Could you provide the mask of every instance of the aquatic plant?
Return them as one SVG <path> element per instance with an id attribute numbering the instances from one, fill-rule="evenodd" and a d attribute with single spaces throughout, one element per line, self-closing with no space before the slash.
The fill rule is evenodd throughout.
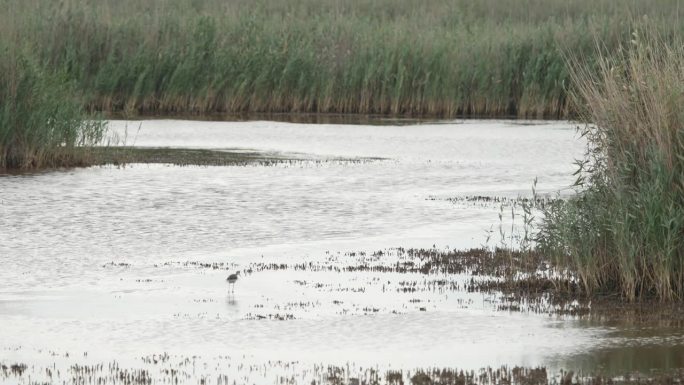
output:
<path id="1" fill-rule="evenodd" d="M 593 60 L 593 36 L 599 36 L 608 49 L 615 49 L 629 38 L 635 15 L 647 15 L 664 32 L 684 29 L 678 19 L 678 0 L 619 2 L 608 0 L 519 0 L 503 3 L 499 1 L 435 0 L 420 2 L 401 0 L 302 1 L 242 0 L 227 2 L 216 0 L 85 1 L 6 0 L 0 19 L 0 40 L 20 36 L 20 40 L 46 68 L 65 74 L 86 96 L 85 104 L 92 110 L 133 114 L 237 112 L 305 112 L 458 116 L 489 116 L 566 117 L 569 113 L 566 90 L 571 80 L 559 46 Z"/>
<path id="2" fill-rule="evenodd" d="M 630 300 L 646 297 L 654 297 L 664 300 L 684 299 L 684 108 L 684 44 L 675 37 L 664 37 L 656 30 L 645 27 L 644 32 L 634 33 L 629 45 L 622 46 L 619 54 L 607 55 L 603 46 L 599 44 L 597 50 L 600 59 L 595 64 L 579 55 L 571 55 L 572 68 L 571 77 L 576 85 L 574 97 L 582 117 L 587 124 L 582 131 L 589 144 L 585 160 L 579 162 L 576 197 L 565 202 L 557 202 L 547 208 L 540 234 L 540 246 L 555 257 L 559 263 L 578 273 L 587 293 L 618 293 Z"/>
<path id="3" fill-rule="evenodd" d="M 23 169 L 77 165 L 85 163 L 89 155 L 85 147 L 98 142 L 104 133 L 104 124 L 100 121 L 87 119 L 83 111 L 82 101 L 78 98 L 72 84 L 62 75 L 47 72 L 25 55 L 10 48 L 0 46 L 0 135 L 0 169 L 7 168 Z"/>

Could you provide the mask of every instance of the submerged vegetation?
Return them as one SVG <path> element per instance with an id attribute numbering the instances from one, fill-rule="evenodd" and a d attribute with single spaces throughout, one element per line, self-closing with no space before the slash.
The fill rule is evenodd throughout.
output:
<path id="1" fill-rule="evenodd" d="M 570 78 L 561 48 L 595 61 L 594 38 L 600 39 L 610 51 L 629 40 L 635 19 L 648 17 L 666 36 L 684 27 L 678 22 L 678 0 L 618 2 L 610 0 L 581 0 L 570 2 L 558 0 L 519 0 L 503 3 L 498 1 L 434 0 L 424 2 L 385 0 L 318 1 L 284 2 L 269 0 L 223 2 L 216 0 L 85 1 L 7 0 L 0 21 L 2 39 L 17 42 L 35 54 L 37 63 L 74 81 L 85 96 L 85 105 L 91 110 L 137 114 L 237 112 L 296 112 L 466 116 L 566 117 L 569 113 L 566 91 Z"/>
<path id="2" fill-rule="evenodd" d="M 578 173 L 579 194 L 568 201 L 555 203 L 547 211 L 541 234 L 541 246 L 557 257 L 559 262 L 578 273 L 587 292 L 618 293 L 628 299 L 654 297 L 663 300 L 684 299 L 684 109 L 684 46 L 681 41 L 671 45 L 652 30 L 644 36 L 635 33 L 630 44 L 616 55 L 601 57 L 597 71 L 588 66 L 582 57 L 575 57 L 572 75 L 576 89 L 576 97 L 587 125 L 584 132 L 590 147 Z"/>
<path id="3" fill-rule="evenodd" d="M 684 378 L 683 370 L 673 370 L 663 373 L 653 373 L 649 376 L 633 373 L 614 378 L 599 374 L 594 376 L 561 370 L 557 372 L 545 367 L 526 367 L 514 366 L 486 367 L 475 370 L 445 367 L 402 369 L 360 367 L 354 364 L 342 366 L 321 363 L 313 364 L 283 361 L 271 361 L 263 365 L 249 364 L 239 365 L 237 370 L 230 370 L 231 359 L 223 356 L 219 362 L 222 370 L 199 375 L 189 362 L 201 361 L 202 357 L 185 357 L 166 353 L 143 357 L 138 365 L 131 367 L 117 361 L 92 363 L 86 362 L 63 365 L 56 363 L 45 367 L 10 361 L 6 362 L 0 361 L 0 380 L 22 382 L 28 378 L 30 384 L 61 382 L 67 384 L 93 383 L 104 384 L 114 383 L 131 385 L 157 383 L 215 383 L 219 385 L 237 383 L 236 377 L 245 383 L 255 378 L 267 382 L 295 384 L 311 384 L 338 385 L 342 384 L 423 385 L 491 385 L 495 384 L 538 385 L 554 384 L 569 385 L 647 384 L 660 385 L 681 383 Z"/>

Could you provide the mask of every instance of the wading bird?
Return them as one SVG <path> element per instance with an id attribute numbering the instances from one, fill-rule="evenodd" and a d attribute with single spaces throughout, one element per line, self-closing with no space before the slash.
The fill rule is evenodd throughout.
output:
<path id="1" fill-rule="evenodd" d="M 238 277 L 240 273 L 238 270 L 237 272 L 229 275 L 226 280 L 229 284 L 229 286 L 230 288 L 232 284 L 232 291 L 234 291 L 234 287 L 235 283 L 238 279 Z"/>

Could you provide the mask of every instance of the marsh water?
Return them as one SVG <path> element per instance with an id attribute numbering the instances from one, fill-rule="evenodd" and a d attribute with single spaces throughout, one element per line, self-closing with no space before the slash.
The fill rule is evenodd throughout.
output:
<path id="1" fill-rule="evenodd" d="M 176 166 L 164 164 L 128 164 L 0 177 L 0 363 L 20 362 L 45 367 L 85 362 L 117 362 L 136 368 L 150 363 L 144 358 L 168 354 L 179 363 L 192 356 L 193 366 L 186 380 L 227 372 L 250 383 L 273 383 L 284 375 L 308 384 L 307 365 L 328 364 L 380 368 L 452 367 L 466 370 L 507 365 L 617 374 L 684 367 L 684 331 L 677 325 L 620 323 L 498 309 L 499 294 L 446 289 L 440 282 L 468 282 L 470 275 L 429 275 L 363 270 L 346 271 L 345 266 L 374 265 L 393 266 L 402 259 L 400 248 L 463 249 L 512 243 L 518 220 L 499 200 L 530 196 L 534 178 L 538 194 L 571 195 L 573 160 L 582 157 L 585 145 L 570 122 L 472 121 L 372 125 L 310 124 L 260 121 L 230 122 L 147 120 L 109 122 L 113 137 L 126 146 L 216 149 L 220 151 L 256 151 L 298 161 L 221 167 Z M 233 290 L 224 278 L 235 270 L 242 273 Z"/>

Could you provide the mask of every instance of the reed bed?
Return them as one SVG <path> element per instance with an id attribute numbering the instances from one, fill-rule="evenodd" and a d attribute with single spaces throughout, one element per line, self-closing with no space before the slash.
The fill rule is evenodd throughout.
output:
<path id="1" fill-rule="evenodd" d="M 507 116 L 560 118 L 570 116 L 566 92 L 571 79 L 560 47 L 594 60 L 593 39 L 597 35 L 611 51 L 630 38 L 633 19 L 647 16 L 666 34 L 684 27 L 677 22 L 679 0 L 617 2 L 610 0 L 526 0 L 502 1 L 432 0 L 421 2 L 405 0 L 313 0 L 295 1 L 255 0 L 182 0 L 116 1 L 60 0 L 4 0 L 5 10 L 0 17 L 1 39 L 14 39 L 36 55 L 37 60 L 52 71 L 64 73 L 84 94 L 88 110 L 134 114 L 192 114 L 254 112 L 294 112 L 453 116 Z"/>
<path id="2" fill-rule="evenodd" d="M 582 57 L 571 56 L 571 77 L 575 86 L 575 97 L 583 118 L 588 124 L 583 132 L 589 143 L 586 159 L 579 165 L 578 176 L 579 196 L 566 202 L 559 202 L 548 210 L 541 234 L 541 245 L 558 258 L 560 263 L 579 273 L 586 290 L 593 293 L 617 293 L 630 300 L 649 297 L 664 300 L 684 300 L 684 108 L 684 46 L 682 41 L 663 36 L 647 27 L 645 33 L 634 33 L 630 45 L 623 46 L 619 53 L 607 57 L 603 46 L 598 45 L 599 64 L 587 64 Z"/>
<path id="3" fill-rule="evenodd" d="M 25 55 L 11 48 L 0 48 L 0 127 L 0 169 L 25 169 L 81 165 L 88 164 L 89 152 L 85 150 L 73 151 L 78 147 L 87 147 L 101 140 L 105 127 L 101 121 L 90 120 L 83 110 L 82 100 L 78 98 L 74 87 L 64 74 L 48 73 Z"/>

